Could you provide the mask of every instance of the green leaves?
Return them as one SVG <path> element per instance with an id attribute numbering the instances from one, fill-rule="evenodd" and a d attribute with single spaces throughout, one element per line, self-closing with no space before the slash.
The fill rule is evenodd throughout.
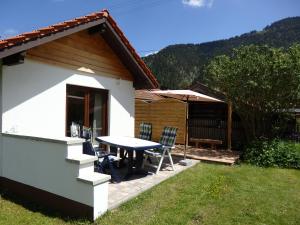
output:
<path id="1" fill-rule="evenodd" d="M 287 142 L 281 141 L 277 139 L 272 140 L 272 141 L 264 139 L 261 139 L 254 141 L 249 145 L 248 145 L 245 152 L 243 156 L 246 162 L 254 165 L 266 167 L 274 167 L 291 168 L 300 169 L 300 152 L 296 148 L 300 146 L 296 144 Z"/>
<path id="2" fill-rule="evenodd" d="M 234 49 L 231 56 L 219 56 L 213 59 L 206 68 L 205 72 L 207 77 L 211 77 L 210 86 L 227 94 L 227 98 L 231 100 L 240 116 L 247 120 L 246 123 L 264 123 L 270 115 L 278 113 L 294 107 L 299 103 L 300 83 L 300 45 L 294 45 L 286 50 L 282 48 L 273 48 L 266 46 L 249 45 Z M 255 130 L 250 132 L 261 136 L 265 131 L 259 130 Z M 259 124 L 252 124 L 253 129 L 264 127 Z"/>

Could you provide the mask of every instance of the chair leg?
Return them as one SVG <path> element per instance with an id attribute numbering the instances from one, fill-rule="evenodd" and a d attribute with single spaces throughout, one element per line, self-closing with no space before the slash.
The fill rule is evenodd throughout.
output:
<path id="1" fill-rule="evenodd" d="M 160 169 L 165 156 L 166 150 L 165 148 L 164 150 L 160 160 L 159 164 L 156 171 L 156 175 L 158 173 Z"/>
<path id="2" fill-rule="evenodd" d="M 175 170 L 172 158 L 170 151 L 167 149 L 167 153 L 172 167 L 172 168 L 174 172 Z"/>
<path id="3" fill-rule="evenodd" d="M 149 156 L 148 155 L 144 155 L 143 164 L 142 165 L 142 169 L 144 169 L 144 168 Z"/>

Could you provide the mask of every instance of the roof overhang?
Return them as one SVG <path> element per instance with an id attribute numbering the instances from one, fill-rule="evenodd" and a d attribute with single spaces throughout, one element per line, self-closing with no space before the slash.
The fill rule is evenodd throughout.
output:
<path id="1" fill-rule="evenodd" d="M 106 10 L 101 12 L 88 15 L 84 17 L 76 18 L 74 20 L 68 21 L 35 31 L 19 35 L 15 37 L 0 41 L 0 60 L 16 54 L 22 53 L 27 50 L 35 47 L 84 30 L 93 30 L 93 33 L 98 32 L 105 40 L 118 56 L 127 69 L 133 74 L 134 82 L 134 86 L 136 89 L 157 88 L 159 85 L 155 77 L 143 61 L 138 55 L 116 23 Z"/>

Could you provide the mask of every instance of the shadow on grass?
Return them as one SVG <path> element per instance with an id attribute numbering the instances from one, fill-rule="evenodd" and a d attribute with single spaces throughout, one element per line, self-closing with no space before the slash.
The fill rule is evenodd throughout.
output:
<path id="1" fill-rule="evenodd" d="M 54 219 L 58 219 L 71 224 L 91 224 L 91 220 L 90 222 L 87 218 L 82 218 L 70 216 L 63 215 L 63 213 L 54 209 L 52 209 L 42 205 L 30 200 L 24 198 L 12 192 L 7 189 L 0 187 L 0 199 L 6 200 L 11 202 L 24 208 L 32 212 L 36 212 L 40 213 L 46 217 L 48 217 Z"/>

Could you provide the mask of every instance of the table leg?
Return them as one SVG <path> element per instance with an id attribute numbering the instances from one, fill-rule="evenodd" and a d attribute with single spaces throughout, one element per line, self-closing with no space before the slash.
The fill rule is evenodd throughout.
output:
<path id="1" fill-rule="evenodd" d="M 125 156 L 125 150 L 122 148 L 120 148 L 120 156 L 119 157 L 123 159 Z"/>
<path id="2" fill-rule="evenodd" d="M 143 159 L 144 151 L 136 151 L 136 170 L 141 170 L 143 162 Z"/>
<path id="3" fill-rule="evenodd" d="M 144 151 L 136 151 L 136 155 L 135 170 L 133 168 L 134 161 L 133 160 L 133 152 L 132 150 L 128 150 L 128 168 L 126 176 L 125 175 L 124 180 L 126 180 L 130 178 L 133 174 L 144 175 L 148 175 L 148 172 L 142 169 L 143 159 L 143 157 Z"/>
<path id="4" fill-rule="evenodd" d="M 124 178 L 125 180 L 130 178 L 132 176 L 133 172 L 133 151 L 131 150 L 127 150 L 128 154 L 128 162 L 127 169 L 127 173 Z"/>

